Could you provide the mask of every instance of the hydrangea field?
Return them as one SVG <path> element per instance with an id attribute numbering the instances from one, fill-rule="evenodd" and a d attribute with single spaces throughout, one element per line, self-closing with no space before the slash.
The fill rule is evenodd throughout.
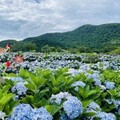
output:
<path id="1" fill-rule="evenodd" d="M 51 54 L 43 53 L 32 53 L 28 52 L 24 53 L 20 53 L 4 52 L 0 57 L 0 119 L 3 120 L 120 120 L 120 55 L 108 55 L 92 53 L 90 54 L 86 53 L 82 54 L 58 53 L 49 53 Z"/>

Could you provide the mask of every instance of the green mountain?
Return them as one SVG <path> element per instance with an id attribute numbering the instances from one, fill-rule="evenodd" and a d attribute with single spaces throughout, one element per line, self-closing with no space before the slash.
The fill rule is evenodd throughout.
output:
<path id="1" fill-rule="evenodd" d="M 0 47 L 5 47 L 8 43 L 12 45 L 16 44 L 18 42 L 15 40 L 8 39 L 10 40 L 4 40 L 0 42 Z"/>
<path id="2" fill-rule="evenodd" d="M 108 52 L 117 49 L 119 46 L 120 48 L 120 23 L 111 23 L 111 24 L 93 25 L 84 25 L 72 31 L 61 33 L 49 33 L 35 37 L 31 37 L 18 42 L 13 41 L 13 49 L 16 50 L 16 49 L 25 51 L 26 49 L 31 47 L 32 49 L 36 49 L 37 51 L 41 51 L 41 48 L 46 45 L 53 47 L 59 47 L 65 49 L 77 49 L 81 51 L 87 50 L 86 51 L 86 52 L 89 51 Z M 4 45 L 3 44 L 3 42 L 0 42 L 0 46 Z M 22 50 L 23 45 L 27 47 L 23 49 Z M 15 47 L 18 46 L 17 48 Z"/>

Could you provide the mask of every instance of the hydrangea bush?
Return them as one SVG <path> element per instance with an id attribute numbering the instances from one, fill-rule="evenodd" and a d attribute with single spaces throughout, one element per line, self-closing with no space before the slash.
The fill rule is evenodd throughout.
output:
<path id="1" fill-rule="evenodd" d="M 112 57 L 108 55 L 101 55 L 97 56 L 97 60 L 94 61 L 88 54 L 82 54 L 78 55 L 72 54 L 53 54 L 47 55 L 40 53 L 21 53 L 24 55 L 19 55 L 19 57 L 17 53 L 13 53 L 7 54 L 7 53 L 0 56 L 0 75 L 1 73 L 0 82 L 0 119 L 5 120 L 3 119 L 10 120 L 100 120 L 119 120 L 120 118 L 120 69 L 119 62 L 120 55 Z M 10 64 L 6 64 L 9 60 Z M 20 57 L 19 63 L 18 60 L 16 60 Z M 17 56 L 17 58 L 14 57 Z"/>

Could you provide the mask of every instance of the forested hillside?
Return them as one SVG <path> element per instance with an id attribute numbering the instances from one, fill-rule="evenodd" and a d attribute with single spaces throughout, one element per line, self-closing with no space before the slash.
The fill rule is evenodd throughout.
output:
<path id="1" fill-rule="evenodd" d="M 9 43 L 8 42 L 13 44 L 13 48 L 12 46 L 13 51 L 22 50 L 22 51 L 33 50 L 40 51 L 48 48 L 60 50 L 61 49 L 67 49 L 72 50 L 74 49 L 78 51 L 85 52 L 109 52 L 114 50 L 119 49 L 120 43 L 120 23 L 115 23 L 111 24 L 95 25 L 84 25 L 72 31 L 61 33 L 49 33 L 35 37 L 30 37 L 18 42 L 16 41 L 8 41 L 0 42 L 0 46 L 5 46 L 5 43 Z"/>

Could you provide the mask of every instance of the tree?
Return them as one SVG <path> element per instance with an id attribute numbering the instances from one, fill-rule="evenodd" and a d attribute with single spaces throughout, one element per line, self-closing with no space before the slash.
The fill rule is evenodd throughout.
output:
<path id="1" fill-rule="evenodd" d="M 36 49 L 36 44 L 32 43 L 26 43 L 24 46 L 24 47 L 26 50 L 24 51 L 31 51 Z"/>

